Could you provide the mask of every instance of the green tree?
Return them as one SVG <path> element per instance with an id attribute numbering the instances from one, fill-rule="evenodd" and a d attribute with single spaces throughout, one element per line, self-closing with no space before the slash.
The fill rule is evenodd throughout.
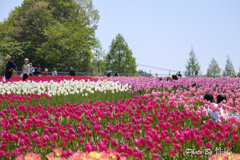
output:
<path id="1" fill-rule="evenodd" d="M 10 55 L 14 58 L 12 58 L 14 61 L 18 59 L 20 57 L 21 57 L 24 52 L 23 49 L 23 43 L 16 41 L 15 39 L 8 36 L 4 36 L 0 41 L 0 55 L 1 55 L 5 56 Z M 24 63 L 23 60 L 20 62 Z"/>
<path id="2" fill-rule="evenodd" d="M 216 60 L 214 59 L 216 58 L 212 58 L 212 60 L 210 62 L 209 66 L 207 70 L 207 76 L 210 77 L 217 77 L 221 76 L 221 69 L 218 64 Z"/>
<path id="3" fill-rule="evenodd" d="M 138 73 L 138 75 L 143 77 L 147 77 L 154 76 L 152 74 L 145 72 L 147 71 L 139 70 Z"/>
<path id="4" fill-rule="evenodd" d="M 7 61 L 5 60 L 4 59 L 3 63 L 0 64 L 0 75 L 5 75 L 6 67 Z"/>
<path id="5" fill-rule="evenodd" d="M 92 58 L 92 63 L 94 70 L 95 73 L 104 73 L 106 69 L 105 66 L 104 59 L 105 55 L 105 51 L 104 51 L 100 42 L 99 40 L 98 43 L 98 47 L 95 48 L 93 52 L 94 52 L 93 59 Z"/>
<path id="6" fill-rule="evenodd" d="M 44 56 L 48 66 L 51 68 L 55 67 L 59 70 L 68 71 L 70 67 L 74 67 L 78 71 L 90 71 L 91 65 L 91 60 L 93 56 L 91 49 L 96 44 L 96 40 L 94 36 L 95 34 L 94 30 L 90 30 L 84 27 L 81 27 L 77 24 L 73 25 L 72 23 L 66 24 L 57 23 L 56 25 L 49 27 L 45 29 L 45 34 L 48 38 L 47 42 L 43 43 L 43 47 L 37 50 L 38 54 Z"/>
<path id="7" fill-rule="evenodd" d="M 230 77 L 234 77 L 236 73 L 235 74 L 235 70 L 231 60 L 229 56 L 227 56 L 227 58 L 225 68 L 223 71 L 222 75 L 225 76 L 227 75 L 225 74 L 229 74 Z"/>
<path id="8" fill-rule="evenodd" d="M 3 23 L 0 23 L 0 55 L 6 56 L 8 55 L 12 55 L 12 59 L 15 60 L 17 59 L 24 53 L 23 49 L 24 45 L 23 45 L 24 43 L 19 42 L 9 35 L 8 31 L 10 30 L 8 21 L 4 21 Z"/>
<path id="9" fill-rule="evenodd" d="M 137 69 L 136 60 L 132 55 L 132 51 L 129 48 L 127 43 L 124 39 L 124 37 L 120 34 L 118 34 L 115 39 L 113 39 L 111 43 L 110 50 L 106 56 L 105 58 L 106 68 L 114 71 L 119 68 L 119 72 L 122 73 L 137 73 L 136 67 Z"/>
<path id="10" fill-rule="evenodd" d="M 196 55 L 194 51 L 193 47 L 191 47 L 191 52 L 189 53 L 189 57 L 190 57 L 188 61 L 187 60 L 186 70 L 184 74 L 186 75 L 184 76 L 190 77 L 194 77 L 195 73 L 195 71 L 198 71 L 200 74 L 200 66 Z"/>
<path id="11" fill-rule="evenodd" d="M 91 60 L 93 56 L 92 50 L 96 47 L 97 43 L 95 33 L 99 19 L 98 11 L 94 7 L 92 0 L 24 0 L 21 6 L 14 9 L 6 21 L 7 25 L 0 25 L 0 32 L 5 34 L 4 36 L 0 36 L 0 52 L 8 53 L 12 55 L 12 59 L 16 62 L 17 66 L 22 65 L 22 62 L 25 57 L 29 58 L 34 65 L 40 64 L 44 68 L 51 68 L 56 67 L 58 71 L 67 71 L 72 66 L 78 71 L 90 71 L 92 67 Z M 14 46 L 11 48 L 8 46 Z"/>
<path id="12" fill-rule="evenodd" d="M 48 41 L 48 37 L 44 34 L 44 29 L 48 26 L 55 25 L 56 20 L 54 20 L 51 11 L 48 10 L 48 6 L 49 4 L 48 2 L 44 2 L 30 1 L 25 0 L 22 5 L 22 9 L 18 14 L 13 16 L 13 20 L 10 32 L 11 37 L 21 43 L 25 43 L 25 47 L 21 47 L 24 49 L 24 53 L 21 56 L 17 57 L 16 64 L 17 66 L 21 66 L 24 58 L 27 57 L 31 62 L 35 64 L 38 63 L 42 65 L 42 66 L 46 66 L 45 61 L 46 63 L 46 57 L 47 53 L 38 55 L 40 54 L 36 51 L 41 48 L 43 43 Z"/>

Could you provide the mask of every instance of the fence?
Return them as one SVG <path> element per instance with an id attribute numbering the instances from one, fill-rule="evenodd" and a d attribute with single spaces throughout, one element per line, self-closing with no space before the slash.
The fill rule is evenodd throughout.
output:
<path id="1" fill-rule="evenodd" d="M 103 73 L 97 73 L 81 72 L 75 72 L 75 76 L 97 76 L 102 77 L 107 75 Z M 139 76 L 138 74 L 130 73 L 119 73 L 121 77 L 122 76 Z M 69 74 L 69 72 L 57 72 L 57 76 L 68 76 Z M 16 75 L 18 75 L 21 76 L 19 75 L 23 72 L 22 71 L 18 71 L 17 70 Z M 48 76 L 52 76 L 52 72 L 48 72 L 48 74 L 47 72 Z M 112 73 L 112 76 L 114 76 L 114 73 Z"/>
<path id="2" fill-rule="evenodd" d="M 138 74 L 137 72 L 137 74 L 133 73 L 119 73 L 120 77 L 121 76 L 131 77 L 136 76 L 140 77 L 139 76 L 145 77 L 156 76 L 148 73 L 142 73 Z M 75 72 L 75 76 L 94 76 L 103 77 L 107 75 L 103 73 L 97 73 L 81 72 Z M 58 75 L 56 76 L 68 76 L 69 72 L 57 72 Z M 21 71 L 16 71 L 16 75 L 19 76 L 21 76 L 19 75 L 23 72 Z M 164 76 L 168 76 L 168 74 L 158 74 L 159 78 L 161 76 L 166 77 Z M 48 76 L 52 76 L 52 72 L 48 72 L 48 74 L 47 72 Z M 114 76 L 114 73 L 112 73 L 112 76 Z"/>

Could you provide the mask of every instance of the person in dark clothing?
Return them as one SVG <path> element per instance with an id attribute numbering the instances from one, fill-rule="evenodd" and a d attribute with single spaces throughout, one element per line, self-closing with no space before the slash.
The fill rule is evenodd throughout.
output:
<path id="1" fill-rule="evenodd" d="M 182 73 L 181 75 L 180 70 L 177 75 L 178 77 L 182 77 Z"/>
<path id="2" fill-rule="evenodd" d="M 178 80 L 178 79 L 177 75 L 172 75 L 172 79 L 174 80 Z"/>
<path id="3" fill-rule="evenodd" d="M 196 87 L 196 83 L 195 82 L 192 86 L 192 87 Z"/>
<path id="4" fill-rule="evenodd" d="M 117 69 L 115 73 L 115 76 L 119 77 L 117 76 L 119 76 L 118 69 Z"/>
<path id="5" fill-rule="evenodd" d="M 111 74 L 110 71 L 107 75 L 108 79 L 111 75 Z"/>
<path id="6" fill-rule="evenodd" d="M 6 80 L 9 80 L 11 78 L 12 74 L 12 70 L 15 69 L 16 65 L 11 59 L 11 56 L 9 55 L 5 58 L 7 59 L 7 63 L 6 67 L 5 76 Z"/>
<path id="7" fill-rule="evenodd" d="M 40 65 L 39 63 L 35 69 L 35 76 L 39 76 L 41 74 L 41 70 Z"/>
<path id="8" fill-rule="evenodd" d="M 74 76 L 75 76 L 75 72 L 73 67 L 70 68 L 70 73 L 67 75 Z"/>

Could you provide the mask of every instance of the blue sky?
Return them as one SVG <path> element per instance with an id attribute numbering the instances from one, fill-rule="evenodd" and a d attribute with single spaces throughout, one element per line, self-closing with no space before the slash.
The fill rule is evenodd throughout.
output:
<path id="1" fill-rule="evenodd" d="M 203 0 L 199 1 L 189 0 L 160 0 L 151 0 L 147 1 L 143 0 L 93 0 L 95 7 L 99 10 L 100 18 L 96 35 L 100 40 L 105 50 L 108 51 L 112 40 L 118 33 L 122 34 L 127 42 L 138 64 L 142 64 L 162 68 L 184 71 L 191 48 L 193 46 L 201 66 L 202 73 L 205 74 L 209 65 L 210 60 L 214 57 L 218 62 L 221 68 L 224 69 L 227 55 L 229 55 L 235 67 L 235 71 L 238 72 L 240 64 L 240 20 L 239 22 L 240 12 L 239 8 L 240 4 L 240 0 Z M 5 1 L 1 0 L 0 4 L 0 21 L 4 20 L 12 9 L 22 3 L 22 0 L 11 0 Z M 168 72 L 160 70 L 138 66 L 138 68 L 152 73 L 167 74 Z"/>

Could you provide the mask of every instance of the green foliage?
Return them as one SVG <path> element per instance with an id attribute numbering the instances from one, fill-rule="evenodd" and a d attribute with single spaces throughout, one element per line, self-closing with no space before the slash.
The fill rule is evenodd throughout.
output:
<path id="1" fill-rule="evenodd" d="M 227 56 L 227 58 L 225 68 L 223 71 L 222 75 L 225 76 L 226 76 L 228 73 L 230 77 L 234 77 L 236 73 L 235 74 L 235 70 L 231 60 L 229 56 Z"/>
<path id="2" fill-rule="evenodd" d="M 210 62 L 209 67 L 207 70 L 207 76 L 210 77 L 215 77 L 213 78 L 217 77 L 220 77 L 221 75 L 221 69 L 218 64 L 216 60 L 213 58 L 212 59 Z"/>
<path id="3" fill-rule="evenodd" d="M 105 60 L 107 70 L 112 69 L 110 70 L 116 71 L 114 70 L 119 69 L 119 72 L 122 73 L 137 73 L 136 67 L 137 69 L 136 60 L 132 55 L 132 51 L 129 48 L 127 43 L 124 39 L 124 37 L 120 34 L 118 34 L 115 39 L 113 39 L 111 44 L 109 53 L 106 55 Z"/>
<path id="4" fill-rule="evenodd" d="M 24 58 L 28 57 L 30 61 L 35 67 L 38 63 L 44 68 L 52 68 L 56 67 L 58 71 L 68 71 L 70 67 L 74 67 L 76 71 L 90 71 L 92 67 L 91 59 L 93 58 L 92 50 L 96 47 L 97 41 L 95 36 L 95 32 L 99 18 L 98 12 L 94 7 L 92 0 L 24 0 L 21 6 L 14 9 L 11 13 L 7 21 L 0 25 L 0 54 L 4 55 L 8 54 L 11 55 L 17 66 L 21 66 Z"/>
<path id="5" fill-rule="evenodd" d="M 5 59 L 2 64 L 1 62 L 0 69 L 0 75 L 5 75 L 6 67 L 6 65 L 7 61 Z"/>
<path id="6" fill-rule="evenodd" d="M 13 38 L 8 36 L 4 36 L 4 38 L 3 36 L 0 42 L 0 54 L 4 56 L 10 55 L 14 58 L 12 59 L 15 60 L 22 56 L 23 52 L 24 54 L 23 47 L 22 43 L 17 41 Z"/>
<path id="7" fill-rule="evenodd" d="M 195 75 L 195 71 L 198 71 L 200 74 L 200 66 L 196 55 L 192 46 L 191 51 L 189 54 L 189 58 L 190 57 L 188 61 L 187 60 L 186 70 L 184 74 L 186 75 L 184 76 L 190 77 L 194 77 Z"/>
<path id="8" fill-rule="evenodd" d="M 153 76 L 153 75 L 142 70 L 140 70 L 139 69 L 138 74 L 143 77 L 148 77 Z"/>
<path id="9" fill-rule="evenodd" d="M 104 63 L 105 52 L 102 48 L 102 44 L 101 46 L 100 41 L 98 41 L 98 45 L 97 46 L 95 50 L 94 48 L 94 53 L 92 61 L 92 65 L 94 69 L 94 71 L 93 69 L 94 73 L 104 73 L 106 70 L 105 61 Z"/>

